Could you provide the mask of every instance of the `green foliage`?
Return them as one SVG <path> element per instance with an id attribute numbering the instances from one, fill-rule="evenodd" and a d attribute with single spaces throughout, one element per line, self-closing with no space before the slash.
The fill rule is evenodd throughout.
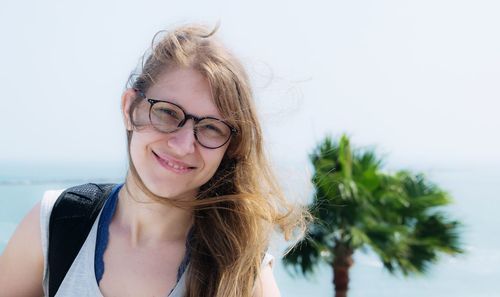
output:
<path id="1" fill-rule="evenodd" d="M 352 150 L 348 137 L 344 135 L 337 142 L 328 137 L 309 155 L 315 170 L 312 180 L 316 190 L 313 202 L 309 207 L 316 220 L 310 226 L 308 235 L 285 256 L 284 263 L 295 268 L 295 272 L 310 275 L 321 261 L 333 264 L 335 246 L 341 244 L 355 250 L 361 248 L 369 248 L 377 254 L 383 264 L 391 273 L 400 272 L 404 275 L 426 272 L 430 264 L 435 263 L 440 253 L 455 254 L 464 252 L 460 246 L 460 223 L 449 218 L 442 210 L 452 201 L 448 194 L 427 180 L 424 175 L 401 171 L 392 174 L 382 171 L 382 162 L 372 150 Z"/>

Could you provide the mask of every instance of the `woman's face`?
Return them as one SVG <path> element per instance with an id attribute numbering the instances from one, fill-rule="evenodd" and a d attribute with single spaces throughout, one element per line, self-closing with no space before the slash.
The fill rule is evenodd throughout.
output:
<path id="1" fill-rule="evenodd" d="M 193 120 L 188 120 L 183 127 L 173 133 L 162 133 L 151 127 L 133 132 L 130 145 L 130 152 L 132 160 L 140 177 L 148 189 L 155 194 L 164 197 L 186 199 L 193 199 L 201 186 L 207 182 L 215 173 L 225 153 L 229 142 L 217 149 L 211 149 L 203 147 L 196 141 L 193 130 Z M 222 118 L 213 101 L 208 80 L 197 71 L 189 68 L 176 68 L 168 71 L 158 77 L 155 84 L 151 86 L 145 95 L 149 98 L 169 101 L 178 105 L 187 113 L 198 117 L 209 116 Z M 129 89 L 123 94 L 123 109 L 126 123 L 130 123 L 128 116 L 128 109 L 133 99 L 137 96 L 134 91 Z M 150 104 L 142 101 L 137 112 L 148 113 Z"/>

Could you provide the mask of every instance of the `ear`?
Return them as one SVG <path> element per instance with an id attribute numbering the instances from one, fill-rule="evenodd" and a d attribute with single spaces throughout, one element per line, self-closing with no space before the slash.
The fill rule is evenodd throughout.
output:
<path id="1" fill-rule="evenodd" d="M 121 106 L 124 124 L 127 130 L 129 131 L 133 130 L 133 128 L 129 113 L 131 105 L 136 96 L 136 93 L 134 89 L 128 88 L 130 89 L 126 89 L 122 95 L 122 99 Z"/>

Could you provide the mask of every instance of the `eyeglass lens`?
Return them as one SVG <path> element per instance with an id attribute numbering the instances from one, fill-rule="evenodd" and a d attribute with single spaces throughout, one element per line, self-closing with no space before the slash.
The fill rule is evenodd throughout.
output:
<path id="1" fill-rule="evenodd" d="M 229 139 L 231 135 L 231 130 L 229 126 L 220 120 L 209 118 L 204 118 L 194 125 L 195 136 L 199 143 L 208 148 L 216 148 L 225 144 Z M 173 132 L 180 128 L 180 124 L 184 121 L 185 115 L 182 109 L 175 105 L 167 102 L 158 101 L 151 105 L 149 116 L 151 123 L 157 130 L 167 133 Z"/>

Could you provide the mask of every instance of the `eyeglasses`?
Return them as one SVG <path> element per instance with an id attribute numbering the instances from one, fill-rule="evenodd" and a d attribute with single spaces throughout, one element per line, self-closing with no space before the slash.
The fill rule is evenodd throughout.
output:
<path id="1" fill-rule="evenodd" d="M 195 122 L 193 128 L 196 141 L 205 148 L 214 149 L 221 147 L 228 142 L 233 134 L 237 133 L 237 130 L 224 121 L 211 116 L 203 117 L 197 117 L 187 113 L 177 104 L 166 101 L 147 98 L 143 92 L 137 89 L 134 89 L 138 94 L 150 103 L 149 114 L 149 120 L 151 125 L 157 130 L 164 133 L 171 133 L 176 131 L 183 127 L 190 118 Z"/>

